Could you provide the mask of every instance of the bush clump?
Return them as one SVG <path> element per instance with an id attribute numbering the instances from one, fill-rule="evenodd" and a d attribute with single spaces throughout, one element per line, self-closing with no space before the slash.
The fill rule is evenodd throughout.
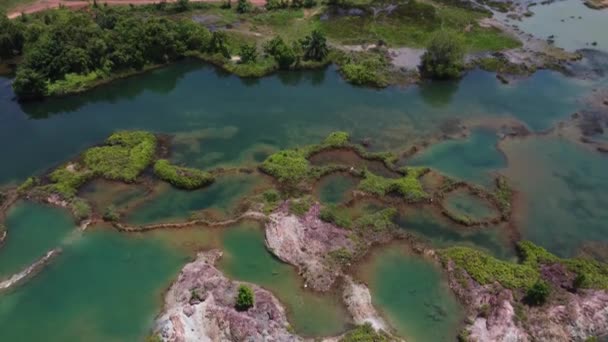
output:
<path id="1" fill-rule="evenodd" d="M 44 187 L 45 190 L 62 195 L 65 198 L 71 198 L 75 196 L 79 188 L 95 176 L 94 172 L 83 167 L 76 163 L 70 163 L 54 170 L 49 176 L 52 183 Z"/>
<path id="2" fill-rule="evenodd" d="M 181 189 L 192 190 L 200 188 L 210 184 L 214 181 L 213 175 L 208 172 L 192 168 L 182 167 L 172 165 L 168 160 L 160 159 L 154 165 L 154 173 L 163 180 L 168 182 L 174 186 Z"/>
<path id="3" fill-rule="evenodd" d="M 261 167 L 263 171 L 276 178 L 280 182 L 294 185 L 308 177 L 310 165 L 305 155 L 301 151 L 293 150 L 284 150 L 270 155 L 263 163 Z"/>
<path id="4" fill-rule="evenodd" d="M 350 137 L 350 135 L 346 132 L 340 131 L 336 131 L 331 133 L 327 136 L 323 142 L 323 145 L 326 146 L 336 147 L 343 146 L 349 143 Z"/>
<path id="5" fill-rule="evenodd" d="M 391 229 L 395 227 L 395 224 L 393 223 L 393 219 L 397 214 L 397 210 L 393 208 L 388 208 L 381 210 L 374 213 L 364 215 L 354 221 L 353 226 L 357 229 L 363 231 L 368 231 L 370 230 L 376 232 L 386 231 Z"/>
<path id="6" fill-rule="evenodd" d="M 353 225 L 351 219 L 348 214 L 344 212 L 334 204 L 325 206 L 320 210 L 319 217 L 322 221 L 334 224 L 337 226 L 345 228 L 349 228 Z"/>
<path id="7" fill-rule="evenodd" d="M 448 31 L 438 31 L 431 39 L 426 51 L 422 57 L 420 68 L 421 74 L 425 77 L 435 79 L 452 79 L 460 77 L 463 66 L 464 50 L 463 45 L 458 36 Z"/>
<path id="8" fill-rule="evenodd" d="M 235 308 L 239 311 L 246 311 L 253 306 L 255 301 L 254 297 L 254 293 L 251 287 L 246 285 L 240 285 L 238 288 L 238 292 L 236 298 Z"/>
<path id="9" fill-rule="evenodd" d="M 533 286 L 528 289 L 526 293 L 525 300 L 528 304 L 532 305 L 537 306 L 544 304 L 549 296 L 550 292 L 550 286 L 545 282 L 539 279 Z"/>
<path id="10" fill-rule="evenodd" d="M 424 199 L 428 196 L 424 190 L 419 178 L 428 170 L 424 168 L 408 168 L 405 176 L 397 179 L 387 178 L 373 174 L 373 173 L 365 169 L 363 176 L 363 180 L 359 183 L 358 188 L 363 191 L 380 196 L 384 196 L 392 192 L 399 194 L 400 196 L 409 201 L 419 201 Z"/>
<path id="11" fill-rule="evenodd" d="M 39 182 L 38 178 L 34 177 L 28 177 L 17 189 L 18 194 L 22 194 L 26 192 L 35 186 L 39 184 Z M 0 203 L 2 202 L 0 199 Z"/>
<path id="12" fill-rule="evenodd" d="M 105 178 L 113 180 L 120 180 L 128 182 L 134 181 L 141 172 L 150 165 L 153 159 L 156 148 L 156 137 L 151 133 L 143 131 L 123 131 L 112 134 L 106 141 L 106 145 L 101 147 L 94 147 L 87 150 L 84 154 L 84 162 L 88 169 Z"/>
<path id="13" fill-rule="evenodd" d="M 359 326 L 345 334 L 340 340 L 340 342 L 386 342 L 393 341 L 385 333 L 381 331 L 377 331 L 372 327 L 370 323 L 366 323 L 363 325 Z"/>

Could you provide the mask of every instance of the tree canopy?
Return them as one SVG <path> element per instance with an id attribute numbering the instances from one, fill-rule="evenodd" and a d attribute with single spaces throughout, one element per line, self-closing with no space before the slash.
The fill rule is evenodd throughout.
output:
<path id="1" fill-rule="evenodd" d="M 452 33 L 445 31 L 438 31 L 431 39 L 426 51 L 422 57 L 422 62 L 420 66 L 420 72 L 425 77 L 436 79 L 450 79 L 459 77 L 462 69 L 464 53 L 463 45 L 459 38 Z"/>

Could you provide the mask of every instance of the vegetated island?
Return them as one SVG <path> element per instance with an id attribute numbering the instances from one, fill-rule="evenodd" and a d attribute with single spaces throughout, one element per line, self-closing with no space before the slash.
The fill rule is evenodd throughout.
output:
<path id="1" fill-rule="evenodd" d="M 514 7 L 504 6 L 497 2 L 488 2 L 481 5 L 475 2 L 442 0 L 424 1 L 411 0 L 395 2 L 330 0 L 322 3 L 315 0 L 270 0 L 262 7 L 253 5 L 246 0 L 205 3 L 182 0 L 172 3 L 161 2 L 152 5 L 130 6 L 109 6 L 100 1 L 80 10 L 57 9 L 22 15 L 12 21 L 1 15 L 0 28 L 3 38 L 0 47 L 0 64 L 15 65 L 16 73 L 13 87 L 19 100 L 25 101 L 81 92 L 114 79 L 129 76 L 185 58 L 199 58 L 242 77 L 260 77 L 276 71 L 318 68 L 334 63 L 346 80 L 354 84 L 378 87 L 416 81 L 421 77 L 442 79 L 459 77 L 465 69 L 477 66 L 504 74 L 528 74 L 540 67 L 560 68 L 560 63 L 579 56 L 545 44 L 532 44 L 532 48 L 521 45 L 519 34 L 492 17 L 494 11 L 519 11 Z"/>
<path id="2" fill-rule="evenodd" d="M 452 191 L 464 189 L 495 207 L 500 214 L 491 220 L 510 220 L 512 191 L 504 178 L 497 178 L 494 189 L 480 188 L 471 184 L 454 180 L 428 168 L 395 167 L 396 157 L 390 153 L 367 151 L 363 146 L 352 143 L 347 132 L 333 132 L 321 143 L 275 152 L 256 168 L 274 179 L 272 186 L 243 198 L 235 215 L 264 223 L 266 248 L 281 260 L 298 268 L 306 283 L 314 291 L 326 291 L 340 287 L 346 305 L 357 328 L 340 336 L 330 337 L 325 341 L 395 341 L 399 339 L 373 306 L 367 287 L 352 280 L 351 273 L 358 262 L 375 246 L 398 240 L 414 253 L 435 263 L 447 273 L 450 287 L 465 306 L 468 317 L 459 338 L 464 341 L 506 341 L 515 336 L 518 340 L 548 339 L 555 340 L 585 339 L 608 334 L 608 265 L 591 259 L 562 259 L 527 241 L 517 241 L 520 262 L 502 261 L 481 251 L 467 247 L 453 247 L 437 250 L 396 225 L 393 220 L 400 206 L 437 208 L 437 215 L 445 214 L 441 199 Z M 214 178 L 232 170 L 221 169 L 205 171 L 171 164 L 165 151 L 169 140 L 165 137 L 142 131 L 120 131 L 110 136 L 103 144 L 89 148 L 79 156 L 42 176 L 29 178 L 18 188 L 10 190 L 3 200 L 21 198 L 70 208 L 77 220 L 86 224 L 101 220 L 111 222 L 119 231 L 140 233 L 152 229 L 175 229 L 191 226 L 193 221 L 184 221 L 164 225 L 132 226 L 122 222 L 123 212 L 102 213 L 78 196 L 80 187 L 97 177 L 128 183 L 165 181 L 177 187 L 191 189 L 208 185 Z M 150 340 L 172 341 L 225 339 L 243 341 L 249 336 L 297 341 L 306 339 L 294 334 L 287 321 L 284 307 L 271 293 L 252 284 L 233 282 L 213 266 L 222 252 L 208 251 L 186 266 L 166 295 L 164 308 L 155 325 Z M 323 205 L 312 199 L 311 190 L 322 177 L 335 173 L 360 179 L 351 202 L 339 205 Z M 366 161 L 380 161 L 386 169 L 379 176 L 364 167 L 342 164 L 313 165 L 309 160 L 324 153 L 353 153 Z M 357 212 L 349 208 L 370 200 L 381 206 L 373 211 Z M 470 229 L 471 222 L 446 215 L 463 229 Z M 208 225 L 223 224 L 219 221 L 197 220 L 197 224 Z M 147 168 L 153 168 L 155 172 L 143 174 Z M 257 170 L 239 168 L 250 173 Z"/>

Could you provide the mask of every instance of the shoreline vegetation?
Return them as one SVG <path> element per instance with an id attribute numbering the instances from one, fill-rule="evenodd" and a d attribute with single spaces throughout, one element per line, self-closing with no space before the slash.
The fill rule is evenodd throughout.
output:
<path id="1" fill-rule="evenodd" d="M 425 2 L 410 0 L 387 4 L 376 1 L 355 1 L 331 0 L 323 3 L 312 1 L 270 1 L 263 7 L 256 7 L 247 1 L 216 3 L 191 2 L 185 1 L 136 6 L 107 6 L 98 1 L 82 10 L 54 9 L 27 15 L 11 20 L 3 16 L 0 20 L 5 42 L 0 49 L 0 64 L 10 63 L 17 66 L 13 88 L 20 101 L 38 100 L 47 97 L 79 93 L 109 82 L 169 64 L 184 58 L 196 58 L 215 65 L 240 77 L 258 78 L 280 70 L 295 70 L 321 68 L 333 63 L 347 81 L 356 85 L 380 87 L 401 83 L 410 83 L 420 80 L 416 61 L 408 68 L 399 68 L 391 62 L 391 49 L 410 48 L 420 49 L 430 45 L 438 32 L 443 32 L 459 44 L 451 75 L 457 78 L 466 66 L 461 53 L 495 52 L 521 46 L 518 40 L 495 28 L 481 26 L 479 21 L 493 14 L 472 6 L 457 6 L 445 1 Z M 489 56 L 482 65 L 496 67 L 497 59 Z"/>

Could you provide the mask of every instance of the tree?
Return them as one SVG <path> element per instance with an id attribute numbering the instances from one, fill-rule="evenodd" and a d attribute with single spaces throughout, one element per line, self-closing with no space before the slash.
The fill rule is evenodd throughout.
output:
<path id="1" fill-rule="evenodd" d="M 254 295 L 253 291 L 250 286 L 244 285 L 239 285 L 238 290 L 235 306 L 238 311 L 246 311 L 254 305 Z"/>
<path id="2" fill-rule="evenodd" d="M 440 31 L 432 37 L 428 46 L 427 50 L 422 57 L 422 61 L 419 68 L 422 76 L 435 79 L 451 79 L 459 77 L 462 69 L 464 52 L 460 39 L 454 34 L 444 31 Z"/>
<path id="3" fill-rule="evenodd" d="M 25 42 L 24 25 L 10 20 L 3 15 L 0 19 L 0 59 L 10 58 L 21 53 Z"/>
<path id="4" fill-rule="evenodd" d="M 181 12 L 187 11 L 189 8 L 190 7 L 189 0 L 177 0 L 176 5 L 176 9 Z"/>
<path id="5" fill-rule="evenodd" d="M 526 297 L 526 301 L 531 305 L 541 305 L 545 303 L 550 293 L 550 289 L 549 285 L 545 282 L 539 279 L 532 287 L 527 290 Z"/>
<path id="6" fill-rule="evenodd" d="M 252 63 L 256 61 L 257 57 L 257 50 L 255 45 L 253 45 L 245 44 L 241 46 L 240 51 L 241 62 L 244 63 Z"/>
<path id="7" fill-rule="evenodd" d="M 226 58 L 230 58 L 230 54 L 226 46 L 226 33 L 219 31 L 213 31 L 211 39 L 208 48 L 207 47 L 208 52 L 214 53 L 218 53 L 222 54 Z"/>
<path id="8" fill-rule="evenodd" d="M 47 92 L 47 86 L 45 78 L 41 74 L 30 68 L 20 68 L 17 72 L 13 84 L 13 88 L 19 100 L 35 100 L 43 98 Z"/>
<path id="9" fill-rule="evenodd" d="M 327 45 L 325 36 L 318 30 L 314 30 L 311 34 L 301 41 L 301 45 L 304 52 L 304 60 L 313 60 L 320 61 L 324 59 L 327 55 L 329 51 Z"/>
<path id="10" fill-rule="evenodd" d="M 283 41 L 281 37 L 278 36 L 267 42 L 264 48 L 265 53 L 273 57 L 279 65 L 280 69 L 287 69 L 295 62 L 296 58 L 294 51 Z"/>
<path id="11" fill-rule="evenodd" d="M 243 14 L 251 11 L 252 7 L 251 3 L 247 0 L 238 0 L 237 6 L 236 9 L 237 13 Z"/>

